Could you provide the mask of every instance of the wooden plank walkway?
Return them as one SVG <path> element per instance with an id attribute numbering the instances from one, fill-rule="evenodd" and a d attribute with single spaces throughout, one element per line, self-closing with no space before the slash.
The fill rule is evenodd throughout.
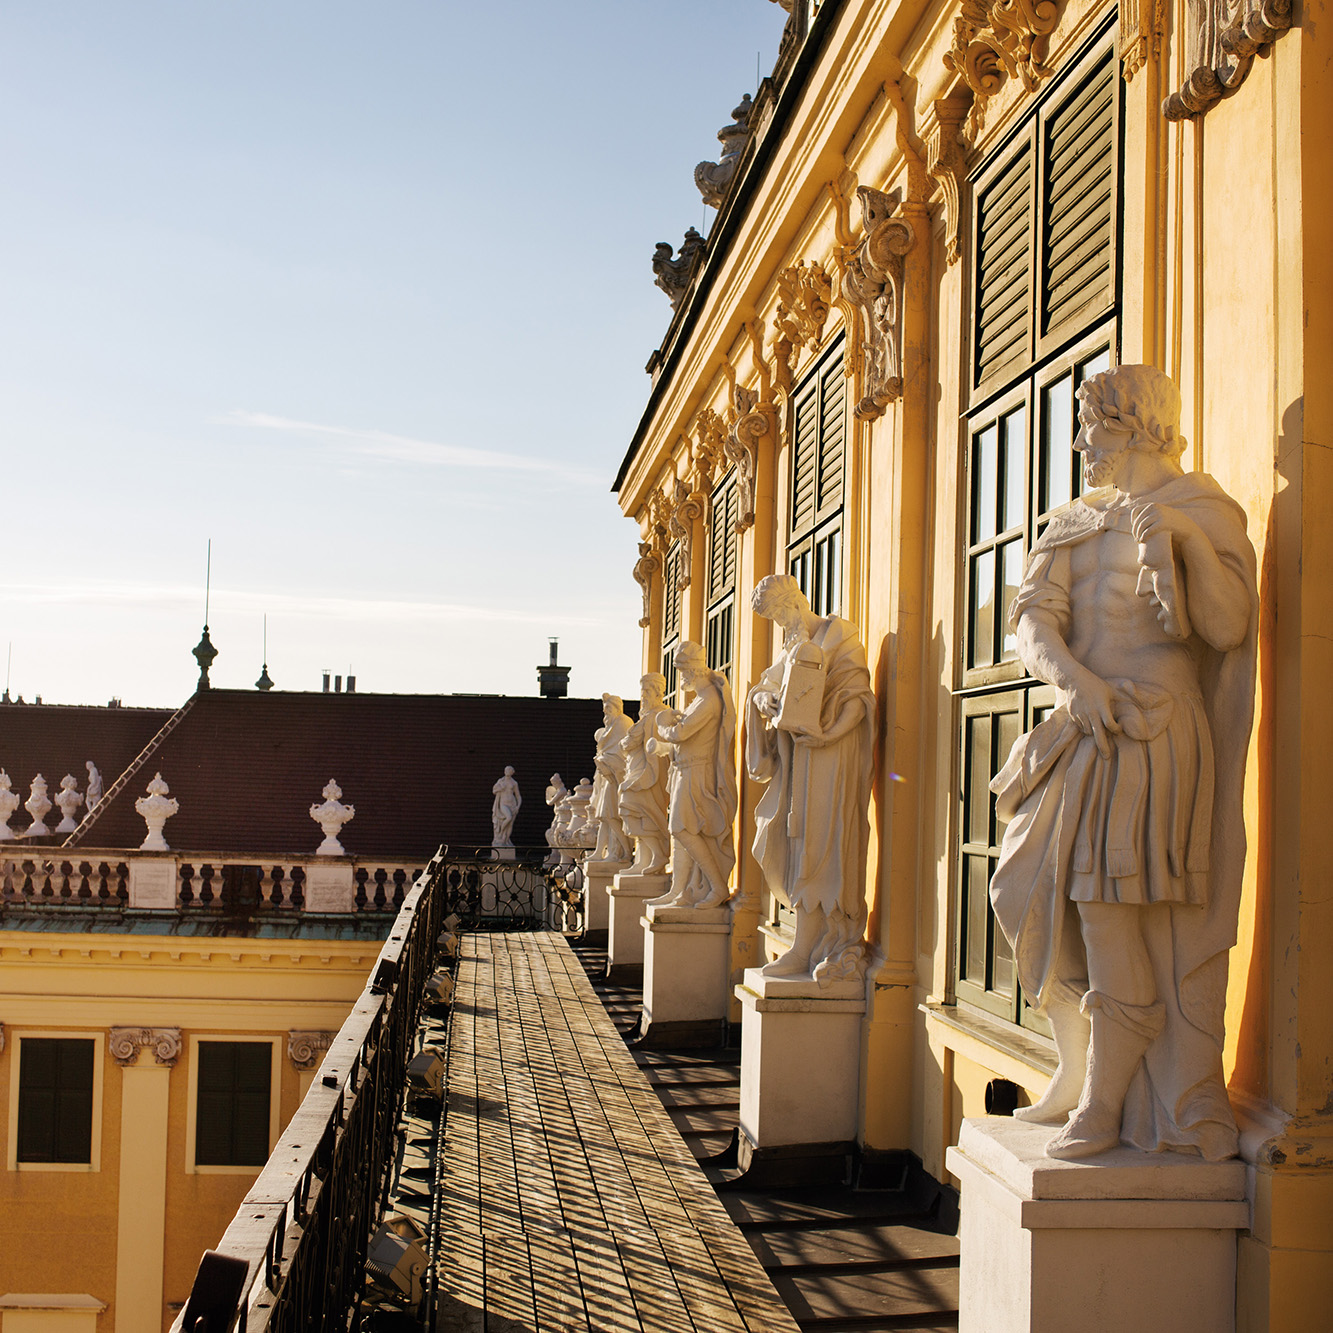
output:
<path id="1" fill-rule="evenodd" d="M 576 956 L 559 933 L 496 933 L 465 936 L 461 943 L 450 1023 L 445 1143 L 439 1178 L 443 1217 L 438 1264 L 440 1333 L 797 1333 L 797 1327 L 742 1234 L 731 1221 L 604 1009 Z"/>

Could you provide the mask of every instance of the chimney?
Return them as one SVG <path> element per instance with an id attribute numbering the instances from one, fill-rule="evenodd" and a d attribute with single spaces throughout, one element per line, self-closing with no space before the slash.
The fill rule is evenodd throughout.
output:
<path id="1" fill-rule="evenodd" d="M 331 677 L 329 672 L 325 671 L 323 674 L 323 692 L 326 693 L 330 692 L 330 683 Z"/>
<path id="2" fill-rule="evenodd" d="M 342 677 L 340 673 L 334 677 L 334 693 L 342 693 Z"/>
<path id="3" fill-rule="evenodd" d="M 356 676 L 349 674 L 346 681 L 346 693 L 354 693 L 356 689 Z"/>
<path id="4" fill-rule="evenodd" d="M 549 663 L 537 667 L 539 679 L 539 693 L 545 698 L 562 698 L 567 696 L 570 668 L 558 665 L 558 639 L 553 637 L 549 640 L 550 646 Z"/>

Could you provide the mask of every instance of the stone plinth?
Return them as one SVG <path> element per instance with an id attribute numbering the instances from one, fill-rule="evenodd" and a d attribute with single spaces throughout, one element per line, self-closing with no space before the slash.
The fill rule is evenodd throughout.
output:
<path id="1" fill-rule="evenodd" d="M 163 858 L 138 856 L 130 859 L 128 864 L 129 872 L 128 882 L 129 906 L 134 909 L 172 910 L 177 907 L 178 876 L 177 865 L 174 857 Z"/>
<path id="2" fill-rule="evenodd" d="M 729 908 L 670 907 L 650 904 L 640 922 L 644 928 L 643 1003 L 640 1043 L 644 1045 L 683 1046 L 721 1044 L 728 1005 L 731 915 Z"/>
<path id="3" fill-rule="evenodd" d="M 629 863 L 625 861 L 599 860 L 588 858 L 584 864 L 585 883 L 584 888 L 584 936 L 593 935 L 599 940 L 607 935 L 609 924 L 609 905 L 608 892 L 617 873 L 625 869 Z"/>
<path id="4" fill-rule="evenodd" d="M 665 895 L 670 887 L 669 874 L 645 874 L 620 871 L 608 890 L 609 915 L 608 926 L 608 956 L 607 979 L 613 982 L 637 982 L 642 978 L 645 952 L 645 929 L 643 922 L 646 903 L 651 899 Z"/>
<path id="5" fill-rule="evenodd" d="M 823 987 L 810 978 L 770 978 L 751 967 L 735 992 L 742 1005 L 740 1120 L 740 1165 L 747 1168 L 760 1161 L 787 1164 L 763 1174 L 776 1184 L 785 1171 L 796 1181 L 840 1174 L 844 1157 L 854 1145 L 858 1124 L 861 1029 L 866 1007 L 863 981 L 836 982 Z"/>
<path id="6" fill-rule="evenodd" d="M 1043 1150 L 1058 1128 L 996 1117 L 964 1121 L 958 1146 L 949 1149 L 947 1163 L 961 1185 L 961 1333 L 1103 1333 L 1122 1333 L 1126 1329 L 1170 1329 L 1174 1333 L 1234 1333 L 1235 1321 L 1237 1229 L 1248 1226 L 1244 1163 L 1237 1159 L 1215 1164 L 1176 1152 L 1144 1153 L 1124 1146 L 1083 1162 L 1047 1159 Z"/>
<path id="7" fill-rule="evenodd" d="M 303 910 L 309 913 L 355 912 L 355 889 L 351 862 L 335 865 L 309 865 L 306 869 Z"/>

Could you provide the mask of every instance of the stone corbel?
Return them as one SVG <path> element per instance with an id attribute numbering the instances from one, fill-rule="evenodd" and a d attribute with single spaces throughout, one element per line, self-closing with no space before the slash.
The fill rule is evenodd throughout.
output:
<path id="1" fill-rule="evenodd" d="M 1165 27 L 1165 0 L 1121 0 L 1117 46 L 1120 56 L 1123 78 L 1127 84 L 1150 58 L 1156 59 L 1160 57 L 1162 35 Z"/>
<path id="2" fill-rule="evenodd" d="M 1256 55 L 1263 53 L 1291 24 L 1291 0 L 1200 0 L 1188 4 L 1188 62 L 1190 71 L 1180 89 L 1163 100 L 1162 113 L 1167 120 L 1180 120 L 1203 115 L 1219 101 L 1236 93 L 1247 77 Z"/>
<path id="3" fill-rule="evenodd" d="M 778 272 L 776 279 L 779 295 L 773 342 L 777 382 L 784 392 L 791 393 L 797 348 L 817 346 L 829 313 L 829 304 L 832 299 L 832 286 L 829 276 L 820 264 L 801 262 Z"/>
<path id="4" fill-rule="evenodd" d="M 740 535 L 753 525 L 755 516 L 755 459 L 758 442 L 773 431 L 777 413 L 772 403 L 762 402 L 755 392 L 738 385 L 734 389 L 734 419 L 724 445 L 726 456 L 735 465 L 737 481 L 737 518 L 734 531 Z"/>
<path id="5" fill-rule="evenodd" d="M 109 1049 L 112 1056 L 122 1068 L 135 1064 L 141 1050 L 151 1049 L 158 1064 L 169 1068 L 174 1066 L 181 1052 L 182 1040 L 180 1028 L 120 1027 L 111 1027 L 109 1039 Z"/>
<path id="6" fill-rule="evenodd" d="M 330 1047 L 337 1033 L 333 1031 L 315 1030 L 291 1030 L 288 1034 L 287 1055 L 294 1068 L 299 1072 L 309 1072 L 317 1068 L 325 1053 Z"/>
<path id="7" fill-rule="evenodd" d="M 967 151 L 961 135 L 962 126 L 969 109 L 970 98 L 956 96 L 937 99 L 927 106 L 924 117 L 923 132 L 926 149 L 926 170 L 938 185 L 943 196 L 947 264 L 952 265 L 959 260 L 961 252 L 960 240 L 962 184 L 965 177 Z"/>
<path id="8" fill-rule="evenodd" d="M 661 562 L 649 541 L 640 541 L 638 545 L 639 557 L 632 570 L 635 581 L 640 585 L 642 594 L 642 614 L 638 623 L 641 628 L 648 628 L 651 623 L 651 601 L 653 578 L 661 568 Z"/>
<path id="9" fill-rule="evenodd" d="M 901 347 L 904 257 L 914 246 L 917 234 L 909 219 L 896 215 L 899 199 L 862 185 L 856 191 L 863 210 L 864 238 L 849 258 L 843 280 L 843 294 L 856 311 L 861 371 L 861 396 L 854 410 L 858 418 L 871 421 L 881 416 L 888 405 L 902 396 Z"/>
<path id="10" fill-rule="evenodd" d="M 1016 78 L 1027 92 L 1033 92 L 1051 72 L 1044 62 L 1051 36 L 1058 24 L 1064 8 L 1063 0 L 962 0 L 961 11 L 954 21 L 951 49 L 943 56 L 945 67 L 958 73 L 975 96 L 962 130 L 966 142 L 974 144 L 984 125 L 987 104 L 1009 78 Z"/>
<path id="11" fill-rule="evenodd" d="M 692 491 L 684 479 L 677 477 L 674 482 L 668 521 L 668 531 L 673 542 L 678 542 L 680 547 L 680 561 L 678 584 L 682 590 L 690 586 L 691 576 L 694 523 L 703 517 L 706 502 L 704 496 Z"/>

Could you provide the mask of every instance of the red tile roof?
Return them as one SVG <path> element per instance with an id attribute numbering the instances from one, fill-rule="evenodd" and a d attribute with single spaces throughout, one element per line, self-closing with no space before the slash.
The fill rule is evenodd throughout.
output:
<path id="1" fill-rule="evenodd" d="M 593 773 L 594 731 L 602 724 L 601 701 L 531 697 L 268 692 L 213 689 L 197 695 L 195 705 L 80 841 L 87 847 L 137 847 L 146 829 L 133 804 L 159 770 L 181 808 L 167 823 L 165 837 L 174 850 L 220 854 L 313 853 L 323 836 L 308 812 L 332 777 L 356 812 L 340 840 L 350 855 L 427 859 L 439 845 L 490 845 L 492 785 L 511 764 L 524 799 L 513 834 L 517 845 L 540 845 L 551 818 L 543 797 L 549 776 L 558 770 L 570 786 Z M 64 773 L 44 771 L 53 792 Z M 106 788 L 121 769 L 103 769 Z M 150 735 L 167 715 L 155 713 Z"/>

